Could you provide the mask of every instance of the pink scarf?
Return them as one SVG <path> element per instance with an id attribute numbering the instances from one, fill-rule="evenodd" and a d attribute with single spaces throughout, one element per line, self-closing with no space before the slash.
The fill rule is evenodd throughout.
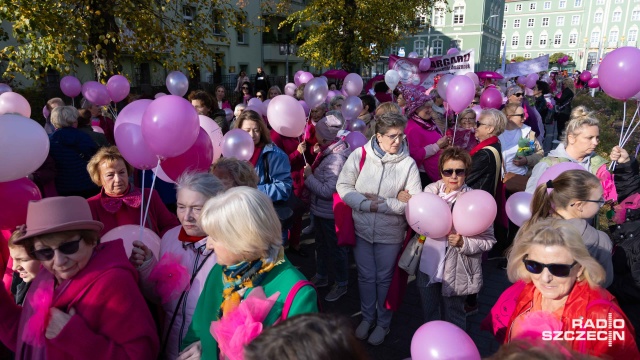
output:
<path id="1" fill-rule="evenodd" d="M 107 195 L 104 190 L 104 187 L 101 191 L 101 204 L 105 210 L 109 212 L 114 214 L 118 212 L 122 206 L 123 203 L 130 207 L 135 208 L 139 208 L 141 205 L 141 200 L 142 194 L 140 190 L 130 185 L 129 190 L 123 195 L 118 197 Z"/>

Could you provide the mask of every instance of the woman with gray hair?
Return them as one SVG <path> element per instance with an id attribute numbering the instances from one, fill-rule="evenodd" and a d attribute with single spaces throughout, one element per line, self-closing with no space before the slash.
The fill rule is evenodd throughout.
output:
<path id="1" fill-rule="evenodd" d="M 475 136 L 479 143 L 470 152 L 472 159 L 472 166 L 466 178 L 466 183 L 470 188 L 483 190 L 488 192 L 495 197 L 498 184 L 501 179 L 502 158 L 501 153 L 501 145 L 498 136 L 503 133 L 506 127 L 507 120 L 505 115 L 501 111 L 494 109 L 487 109 L 482 111 L 476 123 L 476 127 Z"/>
<path id="2" fill-rule="evenodd" d="M 49 136 L 50 144 L 49 154 L 55 162 L 55 187 L 59 196 L 80 196 L 86 198 L 96 195 L 100 190 L 92 181 L 86 167 L 88 162 L 99 148 L 90 136 L 77 129 L 78 111 L 72 106 L 60 106 L 53 109 L 51 113 L 51 122 L 56 130 Z"/>
<path id="3" fill-rule="evenodd" d="M 334 110 L 341 111 L 343 103 L 345 99 L 346 98 L 342 95 L 336 95 L 330 100 L 329 105 L 329 110 Z"/>
<path id="4" fill-rule="evenodd" d="M 356 330 L 356 337 L 363 339 L 368 338 L 368 342 L 373 345 L 378 345 L 383 342 L 390 329 L 392 312 L 386 308 L 385 303 L 399 252 L 402 248 L 407 226 L 404 214 L 409 195 L 415 195 L 422 191 L 418 167 L 410 155 L 404 132 L 407 122 L 402 114 L 388 113 L 377 118 L 375 134 L 367 144 L 351 153 L 339 175 L 336 187 L 341 198 L 352 208 L 356 239 L 354 254 L 358 271 L 358 278 L 363 319 Z"/>
<path id="5" fill-rule="evenodd" d="M 148 247 L 140 241 L 135 241 L 130 261 L 138 270 L 140 277 L 140 286 L 146 298 L 156 303 L 161 304 L 166 314 L 162 340 L 163 351 L 160 353 L 167 359 L 173 359 L 177 357 L 208 275 L 216 262 L 216 253 L 206 248 L 207 236 L 198 223 L 202 209 L 207 200 L 225 191 L 223 184 L 214 176 L 208 173 L 184 173 L 176 182 L 177 196 L 177 213 L 181 225 L 166 232 L 161 241 L 160 252 L 156 257 Z M 180 287 L 178 281 L 179 276 L 161 277 L 157 275 L 171 268 L 178 269 L 190 278 L 191 286 Z M 166 287 L 172 287 L 171 291 L 167 291 Z M 176 269 L 173 273 L 180 273 Z"/>

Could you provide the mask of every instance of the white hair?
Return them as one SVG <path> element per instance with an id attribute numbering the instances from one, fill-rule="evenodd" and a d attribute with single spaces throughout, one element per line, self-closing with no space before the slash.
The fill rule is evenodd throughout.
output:
<path id="1" fill-rule="evenodd" d="M 79 114 L 76 108 L 72 106 L 58 106 L 51 110 L 51 122 L 56 129 L 71 127 L 77 124 Z"/>

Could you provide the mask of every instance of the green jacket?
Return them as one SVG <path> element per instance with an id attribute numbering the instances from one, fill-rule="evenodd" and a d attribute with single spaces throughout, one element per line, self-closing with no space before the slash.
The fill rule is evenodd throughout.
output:
<path id="1" fill-rule="evenodd" d="M 194 313 L 191 324 L 183 342 L 183 349 L 197 341 L 201 341 L 202 349 L 202 359 L 218 359 L 219 355 L 217 342 L 212 336 L 210 330 L 211 322 L 218 319 L 218 313 L 222 300 L 222 269 L 221 265 L 215 265 L 208 276 Z M 297 282 L 306 279 L 285 257 L 285 262 L 275 267 L 264 279 L 261 285 L 267 298 L 276 292 L 280 292 L 280 296 L 263 323 L 267 327 L 273 325 L 281 316 L 285 301 L 291 289 Z M 318 312 L 317 303 L 317 295 L 315 289 L 310 286 L 304 286 L 297 293 L 291 306 L 288 317 L 300 314 Z M 247 291 L 245 297 L 251 292 Z"/>

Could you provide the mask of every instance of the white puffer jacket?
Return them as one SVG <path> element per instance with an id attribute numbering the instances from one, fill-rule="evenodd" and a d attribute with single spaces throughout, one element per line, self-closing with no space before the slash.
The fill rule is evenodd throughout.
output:
<path id="1" fill-rule="evenodd" d="M 386 154 L 381 158 L 375 155 L 372 144 L 376 140 L 374 136 L 364 147 L 366 151 L 366 159 L 360 172 L 359 167 L 362 156 L 362 148 L 355 149 L 347 160 L 339 176 L 336 188 L 343 201 L 353 209 L 353 218 L 357 236 L 371 243 L 396 244 L 403 242 L 407 225 L 404 215 L 406 204 L 398 200 L 397 196 L 400 191 L 406 190 L 412 195 L 422 192 L 418 168 L 413 159 L 409 155 L 409 151 L 406 141 L 397 154 Z M 379 204 L 378 211 L 374 213 L 370 212 L 371 201 L 366 198 L 364 194 L 375 194 L 384 199 L 384 203 Z"/>

